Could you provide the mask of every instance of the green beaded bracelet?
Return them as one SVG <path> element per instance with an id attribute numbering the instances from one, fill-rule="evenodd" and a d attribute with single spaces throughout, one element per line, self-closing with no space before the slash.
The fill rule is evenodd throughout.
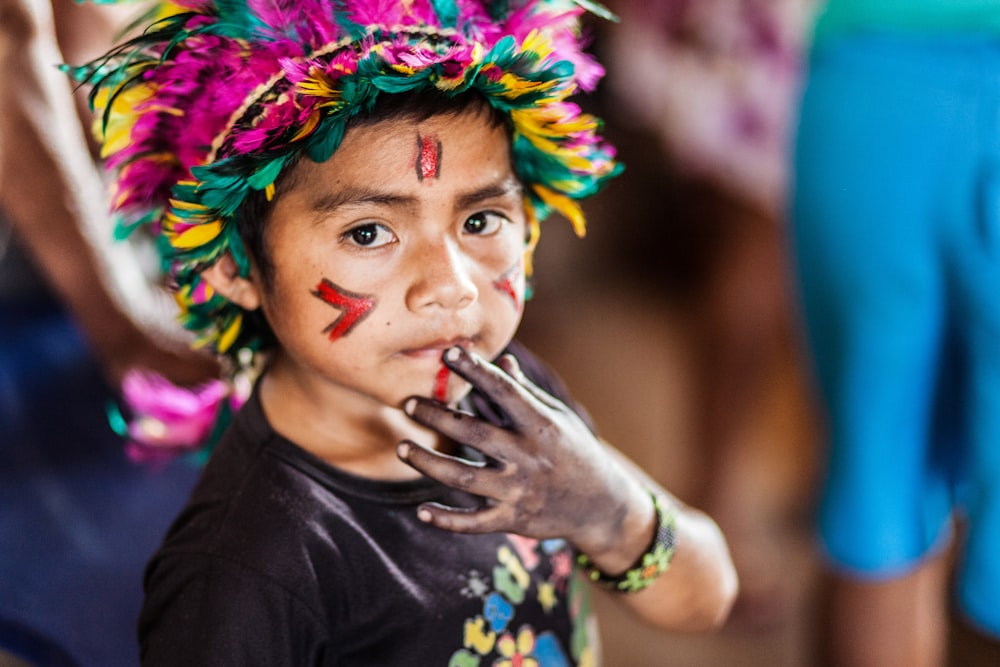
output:
<path id="1" fill-rule="evenodd" d="M 632 593 L 640 591 L 652 584 L 663 572 L 667 570 L 675 552 L 675 533 L 676 527 L 674 513 L 663 506 L 656 494 L 651 493 L 658 521 L 656 533 L 650 546 L 634 565 L 619 576 L 609 576 L 596 567 L 586 555 L 578 554 L 577 561 L 587 579 L 615 592 Z"/>

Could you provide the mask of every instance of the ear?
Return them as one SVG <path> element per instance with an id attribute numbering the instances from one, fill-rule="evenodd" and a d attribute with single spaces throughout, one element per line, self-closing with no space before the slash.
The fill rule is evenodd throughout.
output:
<path id="1" fill-rule="evenodd" d="M 217 292 L 230 301 L 249 311 L 256 310 L 261 304 L 259 287 L 251 279 L 240 277 L 238 267 L 230 254 L 226 253 L 213 264 L 201 272 L 202 278 Z"/>

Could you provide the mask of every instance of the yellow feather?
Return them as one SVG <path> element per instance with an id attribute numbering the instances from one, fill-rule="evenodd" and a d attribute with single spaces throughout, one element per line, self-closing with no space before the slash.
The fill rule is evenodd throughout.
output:
<path id="1" fill-rule="evenodd" d="M 549 90 L 559 83 L 555 80 L 540 82 L 535 82 L 527 80 L 510 73 L 505 73 L 500 77 L 500 82 L 506 90 L 502 94 L 505 98 L 513 99 L 521 96 L 528 92 L 539 90 Z"/>
<path id="2" fill-rule="evenodd" d="M 222 223 L 218 219 L 214 221 L 197 225 L 186 230 L 177 236 L 171 239 L 171 245 L 176 248 L 181 249 L 186 249 L 200 246 L 208 242 L 217 237 L 222 230 Z"/>
<path id="3" fill-rule="evenodd" d="M 237 314 L 223 332 L 219 336 L 217 348 L 220 353 L 225 353 L 232 345 L 235 341 L 242 327 L 242 314 Z"/>
<path id="4" fill-rule="evenodd" d="M 297 141 L 311 133 L 319 123 L 321 114 L 314 111 L 308 118 L 306 123 L 291 139 L 292 142 Z"/>
<path id="5" fill-rule="evenodd" d="M 123 91 L 114 99 L 107 124 L 103 128 L 103 132 L 99 132 L 98 137 L 102 141 L 101 157 L 105 158 L 125 148 L 129 145 L 132 130 L 139 116 L 135 111 L 138 104 L 153 94 L 153 88 L 144 84 L 137 84 Z M 101 110 L 107 105 L 110 93 L 103 89 L 94 101 L 96 109 Z"/>
<path id="6" fill-rule="evenodd" d="M 168 1 L 161 2 L 156 8 L 155 13 L 152 18 L 152 22 L 159 21 L 174 15 L 190 11 L 190 8 Z"/>
<path id="7" fill-rule="evenodd" d="M 205 206 L 198 203 L 175 199 L 170 199 L 170 205 L 175 209 L 187 211 L 205 211 L 207 210 Z M 197 182 L 193 181 L 179 181 L 177 185 L 186 186 L 197 185 Z"/>
<path id="8" fill-rule="evenodd" d="M 542 201 L 556 210 L 561 214 L 572 224 L 574 231 L 578 237 L 583 238 L 586 234 L 586 221 L 582 210 L 577 202 L 542 185 L 536 184 L 532 186 L 534 190 L 542 200 Z"/>
<path id="9" fill-rule="evenodd" d="M 341 96 L 341 92 L 336 86 L 333 80 L 322 71 L 314 67 L 310 69 L 309 77 L 299 82 L 296 86 L 296 92 L 306 95 L 334 100 L 339 100 Z"/>
<path id="10" fill-rule="evenodd" d="M 190 291 L 187 287 L 182 289 L 174 293 L 173 296 L 175 302 L 179 308 L 179 316 L 182 317 L 188 314 L 189 310 L 188 306 L 189 300 L 186 294 Z"/>
<path id="11" fill-rule="evenodd" d="M 534 28 L 525 38 L 522 42 L 522 51 L 534 51 L 543 59 L 555 51 L 554 46 L 549 38 L 538 30 Z"/>
<path id="12" fill-rule="evenodd" d="M 533 273 L 533 261 L 534 251 L 537 246 L 540 236 L 540 227 L 539 222 L 529 198 L 526 196 L 524 199 L 524 206 L 527 217 L 528 238 L 526 244 L 524 256 L 525 268 L 525 274 L 530 277 Z"/>

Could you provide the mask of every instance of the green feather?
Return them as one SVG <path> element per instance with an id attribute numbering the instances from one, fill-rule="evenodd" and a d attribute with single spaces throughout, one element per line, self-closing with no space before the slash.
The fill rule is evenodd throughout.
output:
<path id="1" fill-rule="evenodd" d="M 431 3 L 437 16 L 443 27 L 452 28 L 456 27 L 459 10 L 454 0 L 431 0 Z"/>
<path id="2" fill-rule="evenodd" d="M 151 210 L 141 217 L 137 219 L 126 222 L 125 218 L 117 218 L 113 233 L 113 237 L 115 241 L 121 241 L 126 239 L 137 229 L 154 221 L 159 219 L 162 213 L 162 208 L 157 207 Z"/>
<path id="3" fill-rule="evenodd" d="M 509 4 L 509 0 L 495 0 L 489 4 L 489 8 L 488 8 L 491 19 L 495 22 L 499 22 L 506 18 L 510 11 Z"/>
<path id="4" fill-rule="evenodd" d="M 572 0 L 578 5 L 588 11 L 600 17 L 613 22 L 620 22 L 620 18 L 603 5 L 593 0 Z"/>
<path id="5" fill-rule="evenodd" d="M 323 121 L 310 138 L 307 150 L 308 157 L 315 162 L 319 163 L 327 161 L 339 146 L 344 136 L 346 124 L 344 118 L 330 118 Z"/>
<path id="6" fill-rule="evenodd" d="M 275 182 L 284 166 L 288 156 L 282 156 L 268 162 L 262 166 L 258 167 L 247 179 L 248 185 L 255 190 L 262 190 Z"/>

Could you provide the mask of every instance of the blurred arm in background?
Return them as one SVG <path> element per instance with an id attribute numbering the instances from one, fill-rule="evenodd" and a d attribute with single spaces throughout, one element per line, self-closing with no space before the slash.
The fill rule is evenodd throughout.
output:
<path id="1" fill-rule="evenodd" d="M 113 385 L 117 385 L 127 370 L 136 366 L 155 370 L 179 384 L 193 384 L 215 376 L 216 364 L 211 358 L 188 352 L 179 336 L 164 324 L 166 295 L 149 284 L 133 251 L 124 244 L 112 246 L 106 193 L 86 139 L 85 118 L 81 117 L 69 80 L 56 66 L 63 61 L 79 62 L 109 43 L 118 18 L 108 7 L 77 5 L 67 0 L 0 0 L 0 208 L 47 283 L 79 324 Z M 57 35 L 57 16 L 63 31 Z M 60 49 L 60 37 L 68 49 Z"/>

